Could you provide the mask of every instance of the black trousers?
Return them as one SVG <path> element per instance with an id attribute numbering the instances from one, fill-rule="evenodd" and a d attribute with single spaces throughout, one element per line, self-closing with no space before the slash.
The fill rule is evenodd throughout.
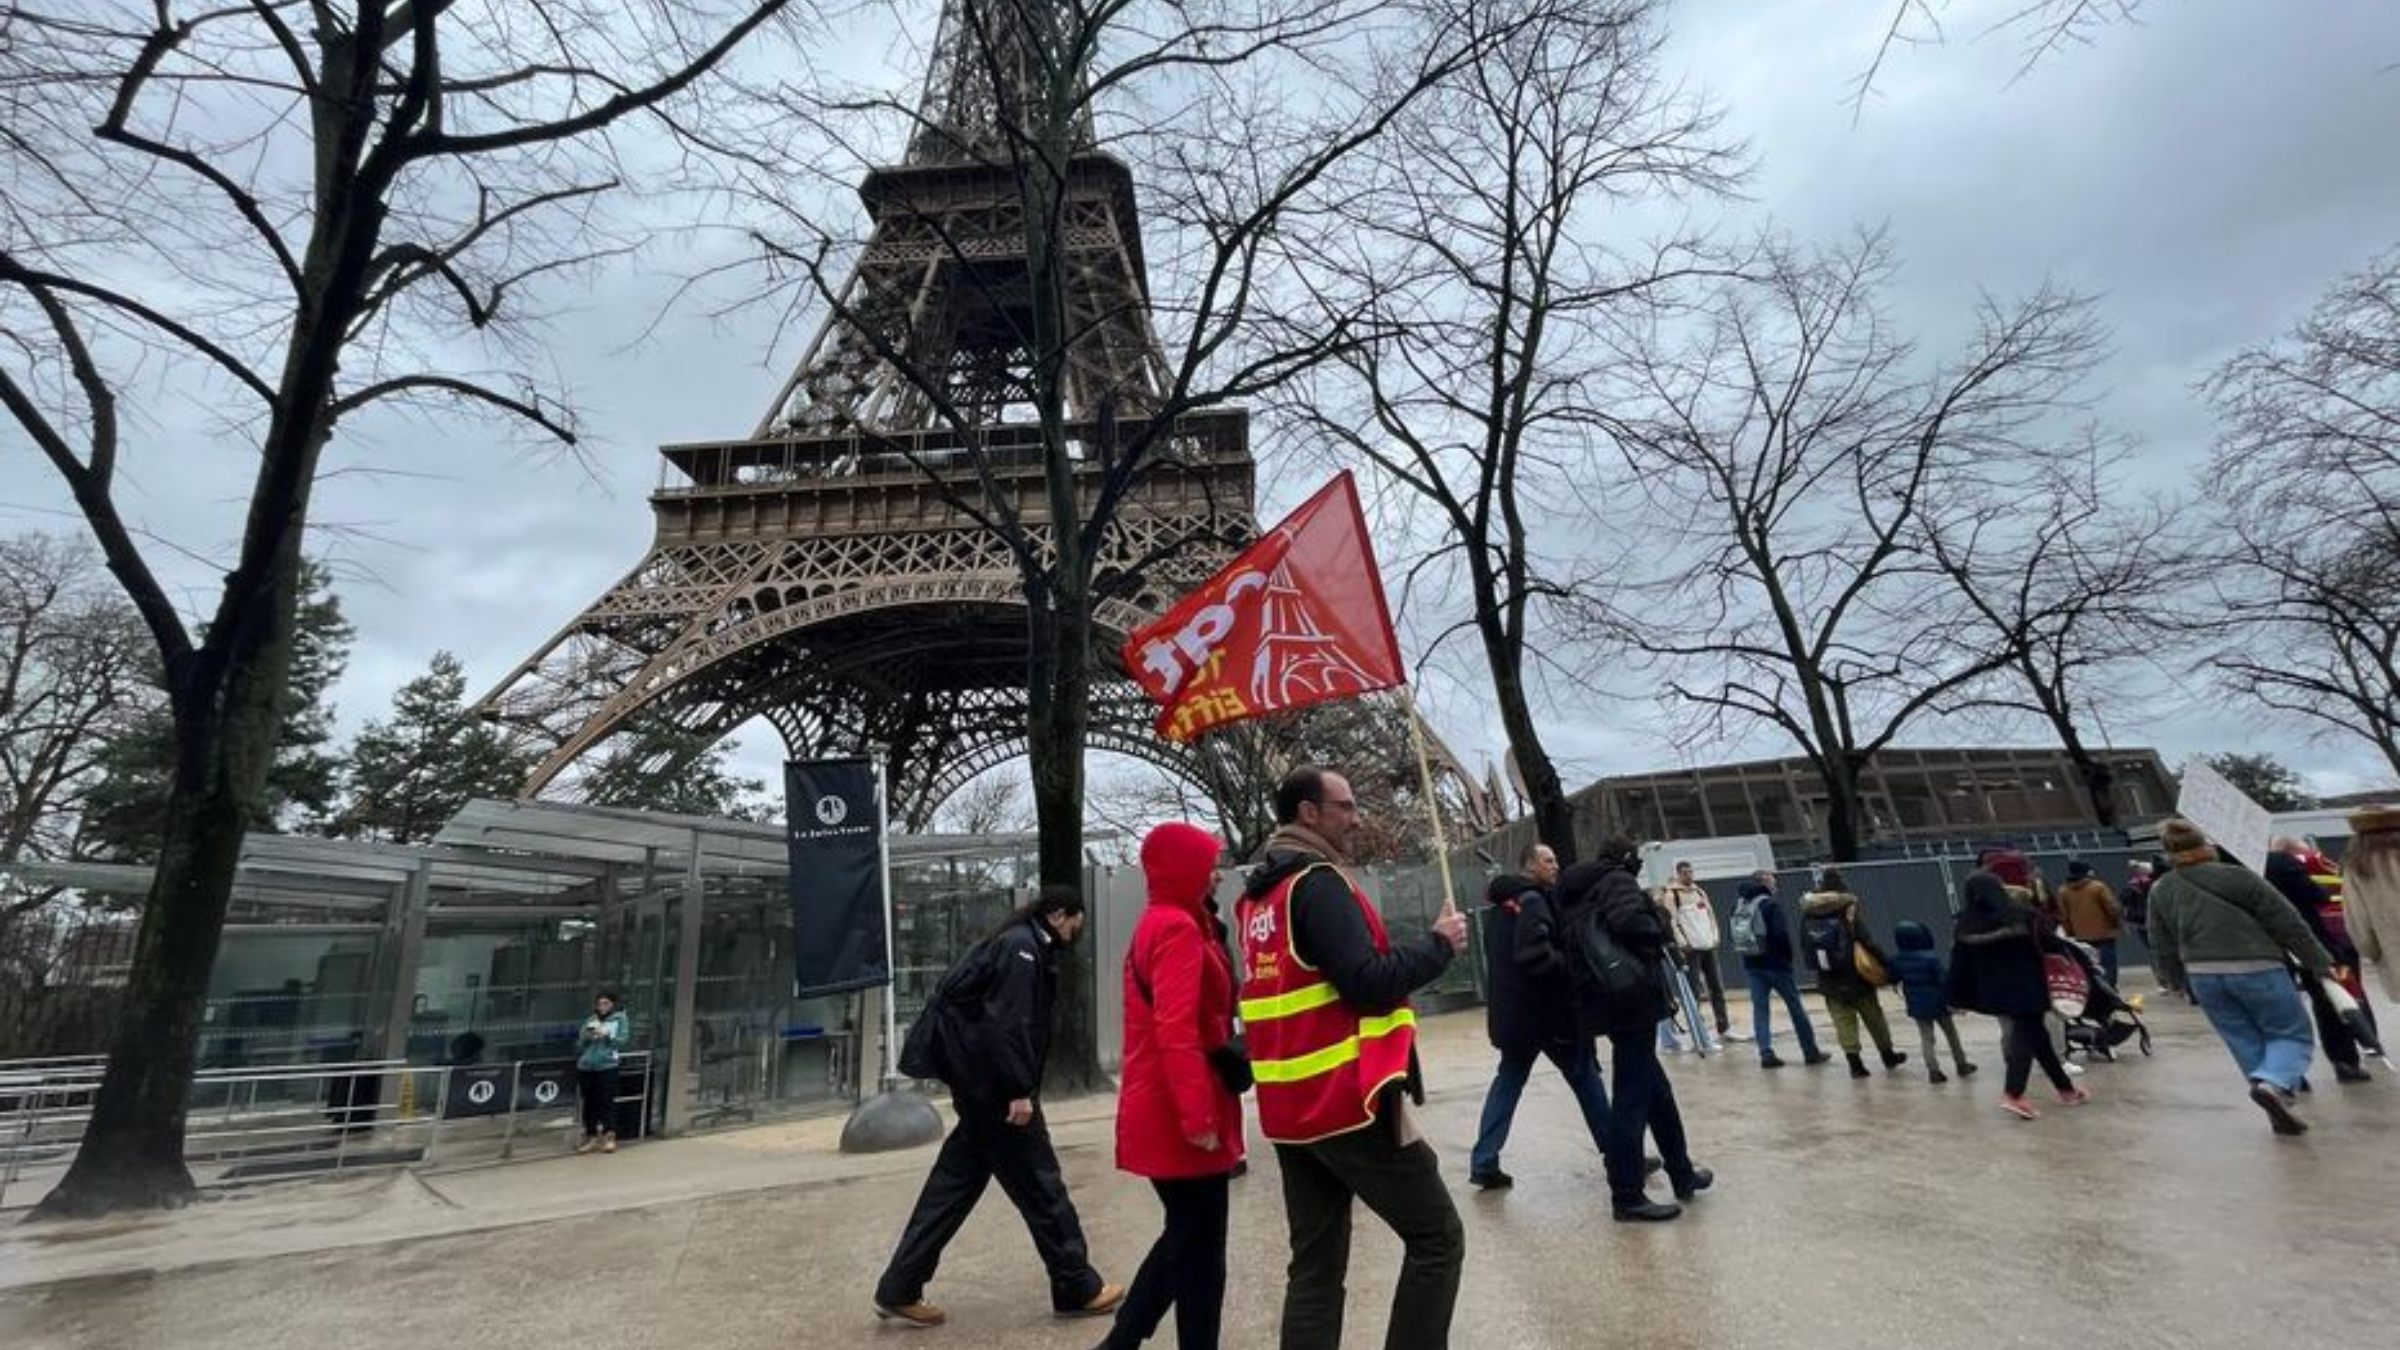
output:
<path id="1" fill-rule="evenodd" d="M 2342 1068 L 2356 1070 L 2362 1067 L 2362 1048 L 2345 1023 L 2326 992 L 2326 981 L 2304 973 L 2299 983 L 2310 1005 L 2319 1043 L 2329 1061 Z M 2362 999 L 2361 1006 L 2366 1011 L 2369 1027 L 2375 1026 L 2372 1012 Z"/>
<path id="2" fill-rule="evenodd" d="M 2029 1084 L 2032 1067 L 2039 1062 L 2048 1080 L 2062 1094 L 2073 1086 L 2072 1078 L 2066 1073 L 2042 1015 L 2026 1017 L 2003 1017 L 2004 1038 L 2005 1090 L 2009 1096 L 2022 1096 Z"/>
<path id="3" fill-rule="evenodd" d="M 1384 1343 L 1386 1350 L 1446 1350 L 1465 1254 L 1464 1228 L 1439 1173 L 1437 1156 L 1426 1142 L 1399 1144 L 1387 1119 L 1365 1129 L 1307 1145 L 1276 1144 L 1292 1243 L 1279 1350 L 1337 1350 L 1342 1341 L 1354 1200 L 1362 1202 L 1401 1239 L 1405 1252 Z"/>
<path id="4" fill-rule="evenodd" d="M 1611 1035 L 1614 1088 L 1604 1162 L 1613 1204 L 1623 1207 L 1644 1202 L 1645 1166 L 1644 1133 L 1655 1140 L 1671 1181 L 1688 1181 L 1694 1170 L 1673 1089 L 1660 1062 L 1654 1032 L 1645 1028 Z"/>
<path id="5" fill-rule="evenodd" d="M 1170 1307 L 1174 1310 L 1177 1350 L 1218 1350 L 1226 1279 L 1230 1173 L 1205 1177 L 1152 1181 L 1165 1211 L 1165 1227 L 1139 1268 L 1103 1346 L 1108 1350 L 1130 1350 L 1156 1333 Z"/>
<path id="6" fill-rule="evenodd" d="M 582 1130 L 587 1136 L 614 1131 L 615 1104 L 619 1093 L 619 1069 L 613 1067 L 599 1070 L 578 1070 L 578 1092 Z"/>
<path id="7" fill-rule="evenodd" d="M 1054 1311 L 1072 1311 L 1084 1306 L 1100 1293 L 1104 1282 L 1089 1262 L 1086 1242 L 1038 1105 L 1030 1122 L 1022 1127 L 1008 1124 L 1005 1105 L 958 1102 L 959 1121 L 945 1141 L 890 1262 L 879 1281 L 874 1301 L 888 1307 L 920 1302 L 947 1245 L 968 1219 L 989 1184 L 995 1180 L 1022 1216 L 1047 1271 Z"/>
<path id="8" fill-rule="evenodd" d="M 1695 992 L 1704 986 L 1712 1009 L 1718 1034 L 1721 1039 L 1730 1029 L 1724 990 L 1716 950 L 1683 952 L 1681 957 Z"/>

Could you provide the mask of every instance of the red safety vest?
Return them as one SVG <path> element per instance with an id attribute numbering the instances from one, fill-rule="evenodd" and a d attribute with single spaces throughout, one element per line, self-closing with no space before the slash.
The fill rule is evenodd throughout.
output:
<path id="1" fill-rule="evenodd" d="M 1354 882 L 1331 865 L 1319 862 L 1288 877 L 1262 898 L 1245 896 L 1237 907 L 1244 970 L 1240 1009 L 1250 1053 L 1262 1134 L 1275 1143 L 1308 1143 L 1362 1129 L 1376 1120 L 1377 1097 L 1388 1084 L 1407 1077 L 1414 1041 L 1415 1013 L 1405 1002 L 1387 1014 L 1365 1017 L 1343 1000 L 1323 973 L 1302 961 L 1293 946 L 1290 904 L 1300 882 L 1315 870 L 1331 870 L 1344 881 L 1360 909 L 1379 953 L 1391 950 L 1381 916 Z"/>

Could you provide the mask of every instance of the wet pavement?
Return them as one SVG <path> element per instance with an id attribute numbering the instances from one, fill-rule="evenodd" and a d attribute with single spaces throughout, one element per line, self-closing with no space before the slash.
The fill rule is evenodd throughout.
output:
<path id="1" fill-rule="evenodd" d="M 1491 1062 L 1477 1013 L 1429 1020 L 1425 1049 L 1435 1092 L 1424 1117 L 1465 1215 L 1470 1254 L 1453 1345 L 1464 1347 L 1774 1347 L 1779 1350 L 2222 1347 L 2361 1347 L 2389 1343 L 2400 1302 L 2400 1077 L 2340 1088 L 2322 1071 L 2306 1139 L 2275 1140 L 2195 1012 L 2154 1008 L 2158 1055 L 2090 1069 L 2093 1104 L 2018 1123 L 1995 1111 L 1999 1057 L 1993 1023 L 1968 1019 L 1970 1047 L 1986 1068 L 1974 1082 L 1932 1087 L 1913 1061 L 1894 1076 L 1853 1083 L 1839 1065 L 1761 1072 L 1752 1054 L 1668 1061 L 1699 1156 L 1720 1182 L 1681 1222 L 1650 1228 L 1611 1223 L 1598 1164 L 1562 1083 L 1538 1070 L 1505 1159 L 1517 1188 L 1485 1195 L 1464 1186 L 1464 1162 Z M 996 1191 L 967 1227 L 930 1292 L 953 1324 L 921 1334 L 876 1325 L 866 1299 L 932 1152 L 859 1160 L 832 1155 L 830 1124 L 818 1121 L 465 1174 L 283 1188 L 143 1222 L 12 1229 L 0 1236 L 0 1348 L 102 1350 L 544 1345 L 675 1350 L 876 1346 L 1088 1347 L 1104 1328 L 1052 1319 L 1029 1241 Z M 1055 1111 L 1062 1159 L 1103 1272 L 1127 1279 L 1158 1225 L 1148 1187 L 1113 1170 L 1106 1100 Z M 1285 1246 L 1271 1152 L 1236 1187 L 1225 1347 L 1273 1346 Z M 1379 1346 L 1398 1247 L 1363 1215 L 1352 1266 L 1349 1347 Z"/>

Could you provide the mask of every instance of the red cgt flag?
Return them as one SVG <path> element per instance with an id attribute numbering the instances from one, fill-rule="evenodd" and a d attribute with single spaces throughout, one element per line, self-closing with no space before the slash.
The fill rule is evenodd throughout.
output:
<path id="1" fill-rule="evenodd" d="M 1346 470 L 1211 579 L 1185 597 L 1159 620 L 1132 633 L 1121 653 L 1126 668 L 1163 710 L 1156 726 L 1162 737 L 1181 744 L 1223 724 L 1390 688 L 1405 683 L 1405 673 L 1352 476 Z"/>

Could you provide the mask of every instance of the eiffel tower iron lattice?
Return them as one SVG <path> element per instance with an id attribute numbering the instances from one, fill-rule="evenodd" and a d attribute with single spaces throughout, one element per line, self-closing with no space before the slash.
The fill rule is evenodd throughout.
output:
<path id="1" fill-rule="evenodd" d="M 1041 5 L 1021 0 L 947 0 L 904 161 L 868 172 L 859 190 L 872 230 L 802 359 L 747 438 L 665 446 L 652 546 L 638 564 L 489 692 L 476 709 L 546 749 L 524 792 L 572 796 L 580 758 L 651 717 L 709 739 L 764 718 L 796 755 L 885 747 L 896 824 L 917 830 L 965 782 L 1027 749 L 1027 631 L 1023 575 L 1009 539 L 977 518 L 974 502 L 1001 497 L 1036 551 L 1052 547 L 1042 429 L 1028 417 L 1030 285 L 1022 176 L 1010 161 L 1012 120 L 1048 69 Z M 1181 415 L 1119 500 L 1094 573 L 1103 583 L 1087 745 L 1141 758 L 1207 789 L 1193 757 L 1213 749 L 1169 745 L 1150 731 L 1155 711 L 1115 662 L 1123 637 L 1222 566 L 1256 531 L 1247 413 L 1231 409 Z M 1147 272 L 1131 169 L 1097 147 L 1086 110 L 1073 119 L 1055 239 L 1064 261 L 1066 435 L 1088 510 L 1116 444 L 1146 432 L 1168 389 L 1168 365 L 1151 323 Z M 1439 772 L 1481 825 L 1500 824 L 1489 795 L 1444 747 Z"/>
<path id="2" fill-rule="evenodd" d="M 1009 540 L 976 520 L 975 501 L 1003 495 L 1036 550 L 1051 547 L 1041 429 L 1026 417 L 1029 271 L 1020 174 L 1006 159 L 1008 109 L 1031 97 L 1043 58 L 1023 5 L 948 0 L 905 161 L 868 172 L 860 190 L 873 230 L 798 367 L 748 438 L 666 447 L 649 554 L 479 702 L 478 710 L 547 748 L 525 791 L 572 795 L 577 759 L 641 718 L 664 717 L 686 732 L 720 736 L 757 717 L 773 724 L 794 754 L 886 746 L 896 821 L 918 827 L 967 779 L 1024 750 L 1027 706 L 1024 580 Z M 1149 734 L 1151 709 L 1112 661 L 1122 637 L 1222 564 L 1255 530 L 1246 413 L 1225 409 L 1181 417 L 1118 504 L 1095 571 L 1108 585 L 1096 616 L 1107 664 L 1094 669 L 1090 742 L 1189 775 L 1188 753 Z M 1078 487 L 1092 497 L 1116 439 L 1144 430 L 1166 387 L 1166 362 L 1149 322 L 1146 273 L 1131 170 L 1095 147 L 1087 115 L 1075 124 L 1061 212 L 1067 320 L 1065 435 L 1077 458 Z"/>

